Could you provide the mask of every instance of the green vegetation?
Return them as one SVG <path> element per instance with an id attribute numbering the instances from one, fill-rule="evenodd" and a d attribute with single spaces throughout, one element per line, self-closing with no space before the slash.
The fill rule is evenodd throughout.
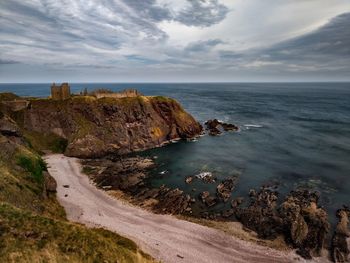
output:
<path id="1" fill-rule="evenodd" d="M 0 102 L 3 101 L 11 101 L 16 99 L 20 99 L 20 97 L 12 93 L 8 92 L 2 92 L 4 93 L 0 93 Z"/>
<path id="2" fill-rule="evenodd" d="M 34 159 L 24 155 L 19 155 L 17 158 L 17 164 L 22 167 L 25 171 L 29 172 L 38 183 L 42 183 L 43 181 L 43 171 L 45 171 L 47 170 L 46 165 L 43 160 L 39 157 Z"/>
<path id="3" fill-rule="evenodd" d="M 18 209 L 11 205 L 4 203 L 0 203 L 0 262 L 131 262 L 152 262 L 151 258 L 139 251 L 135 243 L 127 239 L 103 229 L 89 229 L 83 226 L 65 221 L 53 219 Z"/>
<path id="4" fill-rule="evenodd" d="M 55 134 L 51 133 L 41 133 L 33 131 L 24 131 L 24 136 L 27 140 L 33 149 L 40 153 L 42 153 L 46 150 L 48 150 L 54 153 L 64 153 L 65 150 L 68 144 L 67 140 Z"/>
<path id="5" fill-rule="evenodd" d="M 97 172 L 96 168 L 84 165 L 82 169 L 82 173 L 86 174 L 87 175 L 95 174 Z"/>

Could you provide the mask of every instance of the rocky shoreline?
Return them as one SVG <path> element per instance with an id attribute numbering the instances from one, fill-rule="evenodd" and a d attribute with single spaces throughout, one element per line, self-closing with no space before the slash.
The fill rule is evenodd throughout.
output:
<path id="1" fill-rule="evenodd" d="M 231 195 L 239 178 L 233 177 L 217 182 L 216 195 L 212 195 L 207 191 L 197 194 L 187 194 L 179 188 L 173 189 L 163 185 L 157 188 L 152 188 L 147 184 L 148 172 L 155 167 L 154 159 L 136 156 L 130 157 L 116 157 L 110 156 L 102 159 L 88 159 L 82 160 L 83 170 L 98 187 L 105 190 L 122 191 L 132 204 L 151 210 L 155 213 L 194 216 L 193 209 L 199 205 L 209 208 L 214 206 L 220 202 L 231 202 L 231 209 L 215 213 L 207 211 L 201 212 L 199 217 L 218 221 L 238 221 L 248 230 L 256 232 L 259 238 L 272 240 L 282 235 L 286 243 L 305 259 L 310 259 L 314 257 L 324 256 L 328 249 L 330 258 L 335 262 L 345 262 L 349 255 L 349 250 L 347 244 L 347 239 L 350 235 L 348 226 L 350 210 L 345 207 L 339 210 L 337 214 L 339 221 L 332 238 L 327 212 L 319 205 L 319 193 L 303 189 L 292 191 L 280 202 L 279 194 L 273 186 L 264 186 L 257 191 L 252 189 L 249 194 L 248 202 L 244 203 L 245 198 L 241 197 L 231 200 Z M 213 178 L 204 175 L 203 178 L 185 178 L 186 182 L 190 183 L 194 180 L 204 180 L 203 183 L 213 183 Z"/>

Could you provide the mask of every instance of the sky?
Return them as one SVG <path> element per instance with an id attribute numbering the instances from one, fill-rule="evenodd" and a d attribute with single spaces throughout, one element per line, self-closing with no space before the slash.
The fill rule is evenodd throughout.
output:
<path id="1" fill-rule="evenodd" d="M 0 0 L 0 82 L 198 82 L 321 81 L 350 81 L 350 0 L 344 0 L 156 0 Z"/>

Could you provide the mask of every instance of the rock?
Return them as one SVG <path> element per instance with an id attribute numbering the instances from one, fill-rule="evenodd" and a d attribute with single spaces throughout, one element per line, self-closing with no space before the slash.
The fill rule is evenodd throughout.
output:
<path id="1" fill-rule="evenodd" d="M 185 181 L 188 185 L 189 184 L 192 183 L 194 178 L 191 176 L 190 176 L 186 178 Z"/>
<path id="2" fill-rule="evenodd" d="M 240 205 L 241 205 L 244 200 L 245 199 L 241 197 L 237 197 L 239 198 L 234 198 L 236 199 L 232 200 L 231 205 L 231 207 L 235 209 L 236 208 Z"/>
<path id="3" fill-rule="evenodd" d="M 57 184 L 55 179 L 47 172 L 43 172 L 44 181 L 46 192 L 48 192 L 55 193 L 57 188 Z"/>
<path id="4" fill-rule="evenodd" d="M 22 135 L 22 134 L 19 127 L 18 126 L 15 121 L 14 121 L 9 117 L 5 115 L 1 115 L 3 116 L 0 119 L 0 134 L 5 135 L 3 136 L 8 136 L 21 137 Z"/>
<path id="5" fill-rule="evenodd" d="M 208 129 L 210 129 L 208 130 L 216 128 L 222 123 L 216 119 L 212 119 L 214 120 L 209 120 L 205 122 L 205 124 L 207 128 Z"/>
<path id="6" fill-rule="evenodd" d="M 217 199 L 215 197 L 211 196 L 209 192 L 207 191 L 205 191 L 200 194 L 200 198 L 205 205 L 206 203 L 206 206 L 210 207 L 216 205 L 217 201 Z"/>
<path id="7" fill-rule="evenodd" d="M 182 193 L 184 192 L 178 189 L 179 188 L 173 189 L 171 189 L 164 187 L 160 190 L 160 194 L 157 198 L 158 202 L 156 205 L 153 210 L 156 212 L 159 212 L 173 214 L 180 214 L 185 212 L 189 212 L 193 209 L 190 209 L 191 198 L 187 195 L 187 196 Z"/>
<path id="8" fill-rule="evenodd" d="M 205 122 L 206 128 L 209 132 L 209 135 L 214 136 L 218 135 L 222 133 L 220 129 L 220 128 L 224 130 L 225 131 L 236 131 L 239 129 L 236 125 L 228 123 L 222 122 L 216 119 L 212 119 L 214 120 L 209 120 Z"/>
<path id="9" fill-rule="evenodd" d="M 215 182 L 215 178 L 211 172 L 202 172 L 198 174 L 195 177 L 205 182 L 206 183 L 213 183 Z"/>
<path id="10" fill-rule="evenodd" d="M 63 185 L 64 188 L 69 188 L 71 186 L 67 185 Z"/>
<path id="11" fill-rule="evenodd" d="M 237 182 L 237 177 L 231 177 L 222 181 L 217 187 L 217 196 L 222 200 L 225 202 L 227 202 L 231 196 L 233 190 Z"/>
<path id="12" fill-rule="evenodd" d="M 348 246 L 347 239 L 350 237 L 349 222 L 350 211 L 348 207 L 343 207 L 345 208 L 337 210 L 338 223 L 335 230 L 332 240 L 331 249 L 331 257 L 333 261 L 334 262 L 338 263 L 339 262 L 348 262 L 350 252 Z"/>
<path id="13" fill-rule="evenodd" d="M 221 134 L 222 133 L 219 129 L 215 128 L 211 128 L 213 129 L 210 129 L 209 134 L 211 136 L 216 136 Z"/>
<path id="14" fill-rule="evenodd" d="M 249 197 L 255 197 L 257 194 L 255 189 L 250 189 L 249 193 Z"/>
<path id="15" fill-rule="evenodd" d="M 283 219 L 284 227 L 289 234 L 288 238 L 294 246 L 298 248 L 297 253 L 307 259 L 311 258 L 313 256 L 320 256 L 321 252 L 325 245 L 326 237 L 329 231 L 330 225 L 328 221 L 328 216 L 325 210 L 318 206 L 319 195 L 317 192 L 313 192 L 306 190 L 300 190 L 296 191 L 292 191 L 281 206 L 280 216 Z"/>
<path id="16" fill-rule="evenodd" d="M 234 215 L 234 210 L 232 209 L 228 209 L 230 210 L 227 210 L 223 212 L 222 213 L 222 217 L 227 218 L 228 218 Z"/>
<path id="17" fill-rule="evenodd" d="M 273 239 L 280 233 L 282 221 L 278 214 L 276 210 L 276 202 L 278 198 L 278 193 L 265 188 L 261 188 L 259 192 L 255 196 L 251 197 L 251 201 L 248 207 L 241 208 L 240 206 L 235 209 L 235 214 L 237 218 L 243 225 L 245 227 L 256 232 L 260 238 Z"/>
<path id="18" fill-rule="evenodd" d="M 237 131 L 239 130 L 238 126 L 237 126 L 233 124 L 225 123 L 221 123 L 222 128 L 223 126 L 224 131 Z"/>

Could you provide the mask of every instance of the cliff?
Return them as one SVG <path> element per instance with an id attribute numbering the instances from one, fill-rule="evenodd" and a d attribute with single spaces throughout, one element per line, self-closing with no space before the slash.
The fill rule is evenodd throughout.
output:
<path id="1" fill-rule="evenodd" d="M 172 99 L 163 97 L 148 97 L 144 96 L 121 98 L 97 98 L 90 96 L 78 96 L 62 101 L 56 101 L 48 99 L 35 99 L 30 101 L 30 106 L 20 114 L 16 114 L 16 120 L 22 126 L 29 136 L 43 138 L 50 135 L 59 136 L 67 141 L 65 155 L 83 158 L 98 157 L 111 153 L 123 154 L 147 149 L 159 146 L 171 140 L 191 138 L 200 134 L 202 130 L 201 125 L 181 107 L 179 103 Z"/>

